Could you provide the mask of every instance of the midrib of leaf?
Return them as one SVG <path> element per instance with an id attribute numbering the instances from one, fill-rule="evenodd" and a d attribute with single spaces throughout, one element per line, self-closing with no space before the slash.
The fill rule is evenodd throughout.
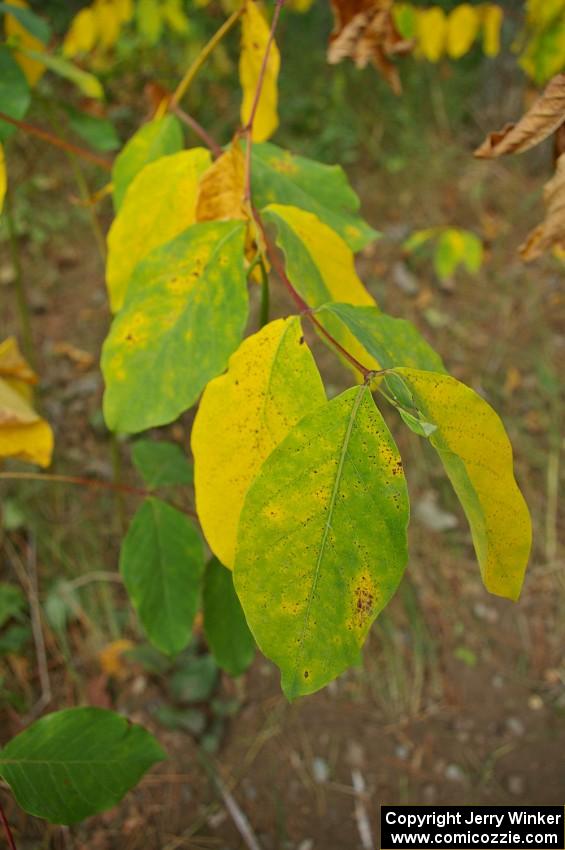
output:
<path id="1" fill-rule="evenodd" d="M 291 693 L 294 693 L 298 672 L 299 662 L 310 617 L 311 609 L 320 574 L 321 566 L 325 552 L 336 500 L 351 436 L 358 410 L 364 394 L 367 389 L 366 385 L 361 385 L 355 398 L 342 445 L 338 465 L 335 476 L 325 524 L 317 559 L 306 611 L 293 673 Z"/>
<path id="2" fill-rule="evenodd" d="M 156 529 L 157 548 L 159 557 L 160 568 L 159 573 L 163 590 L 163 594 L 165 606 L 168 615 L 167 620 L 172 622 L 171 610 L 172 612 L 170 598 L 167 587 L 167 583 L 162 566 L 164 559 L 164 549 L 162 545 L 159 525 L 155 503 L 155 500 L 151 499 L 150 502 Z"/>

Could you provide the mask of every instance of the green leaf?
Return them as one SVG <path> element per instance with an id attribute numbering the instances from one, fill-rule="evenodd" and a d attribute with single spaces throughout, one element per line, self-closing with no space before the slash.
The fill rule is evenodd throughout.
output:
<path id="1" fill-rule="evenodd" d="M 192 485 L 193 475 L 192 466 L 182 448 L 175 443 L 163 441 L 159 442 L 147 439 L 139 439 L 132 445 L 132 461 L 149 489 L 172 485 Z"/>
<path id="2" fill-rule="evenodd" d="M 356 306 L 349 304 L 332 304 L 323 305 L 316 315 L 322 319 L 329 314 L 337 317 L 349 330 L 366 351 L 379 363 L 381 368 L 386 369 L 396 366 L 407 366 L 437 372 L 445 372 L 441 358 L 432 348 L 409 321 L 388 316 L 372 306 Z"/>
<path id="3" fill-rule="evenodd" d="M 183 232 L 196 221 L 196 203 L 200 178 L 211 162 L 209 152 L 201 147 L 161 157 L 142 168 L 130 184 L 123 201 L 108 234 L 108 255 L 106 277 L 112 312 L 118 312 L 123 305 L 131 277 L 137 264 L 148 256 L 152 250 L 167 243 Z"/>
<path id="4" fill-rule="evenodd" d="M 229 357 L 240 343 L 247 320 L 248 302 L 244 256 L 245 226 L 240 222 L 212 222 L 194 225 L 162 247 L 156 249 L 136 268 L 129 287 L 126 305 L 114 320 L 102 353 L 102 370 L 105 378 L 104 413 L 109 429 L 132 433 L 171 422 L 192 405 L 208 382 L 225 369 Z"/>
<path id="5" fill-rule="evenodd" d="M 10 741 L 0 752 L 0 775 L 10 786 L 20 806 L 27 812 L 55 823 L 72 824 L 117 804 L 152 765 L 165 758 L 165 754 L 155 739 L 143 728 L 112 712 L 98 708 L 73 708 L 46 715 Z"/>
<path id="6" fill-rule="evenodd" d="M 135 176 L 148 164 L 155 161 L 164 156 L 175 153 L 181 150 L 183 146 L 183 135 L 181 125 L 175 116 L 169 114 L 160 119 L 152 120 L 140 127 L 137 131 L 128 141 L 114 162 L 112 173 L 114 206 L 116 211 L 120 208 L 127 189 Z"/>
<path id="7" fill-rule="evenodd" d="M 485 586 L 490 592 L 515 600 L 520 594 L 531 546 L 531 522 L 527 506 L 514 478 L 511 446 L 501 421 L 492 408 L 474 391 L 450 376 L 405 368 L 395 370 L 412 393 L 414 402 L 426 421 L 437 427 L 428 439 L 437 451 L 468 519 Z"/>
<path id="8" fill-rule="evenodd" d="M 129 597 L 150 640 L 158 649 L 167 654 L 176 654 L 186 647 L 191 638 L 193 621 L 199 605 L 201 580 L 204 562 L 202 541 L 196 527 L 184 514 L 158 499 L 149 497 L 135 514 L 122 545 L 120 557 L 120 569 Z"/>
<path id="9" fill-rule="evenodd" d="M 374 305 L 375 301 L 357 275 L 352 251 L 338 234 L 312 214 L 296 207 L 272 204 L 263 211 L 264 220 L 275 224 L 277 228 L 277 243 L 284 253 L 286 272 L 292 284 L 310 307 L 319 307 L 329 302 L 338 301 L 361 305 Z M 367 368 L 378 368 L 379 364 L 368 356 L 365 350 L 343 324 L 327 315 L 323 323 L 326 328 L 348 352 L 355 357 Z M 326 337 L 322 335 L 322 339 L 327 342 Z"/>
<path id="10" fill-rule="evenodd" d="M 373 621 L 394 594 L 402 576 L 407 557 L 406 529 L 409 511 L 407 490 L 398 450 L 366 386 L 352 388 L 302 419 L 268 458 L 248 492 L 241 517 L 233 580 L 249 625 L 261 650 L 281 668 L 283 692 L 290 698 L 318 690 L 359 659 L 359 651 Z"/>
<path id="11" fill-rule="evenodd" d="M 252 193 L 255 206 L 260 209 L 270 204 L 292 205 L 315 214 L 319 219 L 339 234 L 354 251 L 360 250 L 379 235 L 359 215 L 359 199 L 349 184 L 346 176 L 341 167 L 325 165 L 303 157 L 293 155 L 270 143 L 253 144 L 252 155 Z"/>
<path id="12" fill-rule="evenodd" d="M 231 572 L 216 559 L 212 559 L 205 572 L 203 598 L 204 631 L 210 648 L 219 667 L 232 676 L 238 676 L 245 672 L 252 662 L 255 654 L 255 641 L 249 629 L 240 603 L 235 591 Z"/>
<path id="13" fill-rule="evenodd" d="M 92 74 L 83 70 L 73 63 L 61 57 L 45 52 L 28 49 L 19 44 L 18 51 L 29 58 L 41 63 L 50 70 L 59 76 L 73 83 L 85 96 L 97 99 L 103 99 L 104 95 L 103 89 L 99 80 Z"/>
<path id="14" fill-rule="evenodd" d="M 426 438 L 430 436 L 433 432 L 437 430 L 437 426 L 425 421 L 424 419 L 414 415 L 400 407 L 398 407 L 398 411 L 402 419 L 411 430 L 418 435 Z"/>
<path id="15" fill-rule="evenodd" d="M 26 600 L 20 588 L 11 584 L 0 582 L 0 628 L 4 626 L 10 619 L 19 617 L 26 607 Z"/>
<path id="16" fill-rule="evenodd" d="M 190 656 L 182 667 L 173 674 L 170 681 L 170 687 L 173 698 L 179 702 L 188 703 L 201 702 L 209 699 L 215 690 L 218 678 L 218 668 L 213 657 L 209 655 L 201 655 L 197 656 Z"/>
<path id="17" fill-rule="evenodd" d="M 31 100 L 30 88 L 23 72 L 8 48 L 0 45 L 0 111 L 12 118 L 20 120 L 25 116 Z M 5 142 L 17 129 L 13 126 L 0 120 L 0 143 Z"/>
<path id="18" fill-rule="evenodd" d="M 91 147 L 98 151 L 105 152 L 112 151 L 118 149 L 121 144 L 120 139 L 115 128 L 111 122 L 107 119 L 85 113 L 71 107 L 65 107 L 69 117 L 69 122 L 71 129 Z"/>
<path id="19" fill-rule="evenodd" d="M 11 654 L 21 654 L 24 650 L 26 645 L 32 637 L 31 629 L 26 625 L 22 625 L 14 624 L 6 629 L 0 636 L 0 656 Z"/>
<path id="20" fill-rule="evenodd" d="M 0 13 L 9 14 L 13 16 L 30 34 L 44 43 L 49 42 L 51 31 L 47 22 L 29 9 L 13 5 L 8 2 L 0 2 Z"/>

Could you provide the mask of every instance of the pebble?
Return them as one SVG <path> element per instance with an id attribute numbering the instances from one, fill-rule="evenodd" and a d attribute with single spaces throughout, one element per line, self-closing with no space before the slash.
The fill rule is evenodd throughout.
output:
<path id="1" fill-rule="evenodd" d="M 525 789 L 525 783 L 522 777 L 517 775 L 509 776 L 508 783 L 508 789 L 510 793 L 514 795 L 519 796 L 523 794 Z"/>
<path id="2" fill-rule="evenodd" d="M 476 617 L 479 619 L 489 623 L 496 623 L 499 618 L 498 612 L 495 609 L 488 606 L 481 602 L 477 602 L 473 607 L 473 611 Z"/>
<path id="3" fill-rule="evenodd" d="M 509 717 L 506 722 L 507 727 L 510 733 L 516 736 L 523 736 L 525 733 L 525 726 L 519 718 L 515 717 Z"/>
<path id="4" fill-rule="evenodd" d="M 448 764 L 445 770 L 445 778 L 451 781 L 455 782 L 462 783 L 466 782 L 466 776 L 464 771 L 459 765 L 455 764 Z"/>
<path id="5" fill-rule="evenodd" d="M 322 757 L 315 757 L 312 762 L 312 771 L 315 781 L 320 784 L 326 783 L 329 779 L 330 771 L 328 763 Z"/>
<path id="6" fill-rule="evenodd" d="M 539 711 L 543 709 L 544 705 L 542 698 L 536 694 L 532 694 L 528 700 L 528 705 L 531 710 L 535 711 Z"/>

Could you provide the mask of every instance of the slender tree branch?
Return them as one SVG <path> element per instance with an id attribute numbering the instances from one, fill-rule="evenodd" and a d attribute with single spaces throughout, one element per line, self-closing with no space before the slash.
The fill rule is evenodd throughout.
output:
<path id="1" fill-rule="evenodd" d="M 377 373 L 362 364 L 334 338 L 313 313 L 311 309 L 298 292 L 288 277 L 283 264 L 279 258 L 276 247 L 268 235 L 264 224 L 258 211 L 252 206 L 252 214 L 265 246 L 267 256 L 270 263 L 284 284 L 303 315 L 308 318 L 339 353 L 356 369 L 360 372 L 366 382 Z"/>
<path id="2" fill-rule="evenodd" d="M 193 130 L 193 132 L 201 138 L 216 158 L 221 155 L 222 151 L 220 146 L 210 134 L 206 131 L 204 127 L 191 116 L 178 106 L 171 103 L 170 111 L 178 117 L 180 121 Z"/>
<path id="3" fill-rule="evenodd" d="M 173 112 L 187 92 L 191 84 L 206 61 L 215 48 L 220 42 L 235 25 L 243 13 L 245 7 L 242 5 L 235 11 L 230 16 L 215 33 L 191 65 L 178 85 L 172 97 L 170 104 L 170 108 Z"/>
<path id="4" fill-rule="evenodd" d="M 0 472 L 0 480 L 19 480 L 44 481 L 50 483 L 58 483 L 102 489 L 143 497 L 143 498 L 153 496 L 155 491 L 107 481 L 82 477 L 59 474 L 18 472 Z M 170 505 L 183 512 L 195 518 L 196 514 L 193 510 L 182 507 L 169 500 L 167 500 Z"/>
<path id="5" fill-rule="evenodd" d="M 9 850 L 17 850 L 14 838 L 9 824 L 3 809 L 3 808 L 0 802 L 0 822 L 3 828 Z"/>
<path id="6" fill-rule="evenodd" d="M 241 135 L 246 137 L 245 177 L 244 200 L 247 204 L 251 204 L 251 165 L 252 137 L 253 127 L 262 91 L 266 73 L 269 58 L 280 16 L 285 0 L 275 0 L 275 7 L 270 31 L 259 74 L 255 93 L 248 121 L 246 125 L 242 130 Z"/>
<path id="7" fill-rule="evenodd" d="M 26 122 L 20 121 L 0 112 L 0 121 L 6 122 L 28 134 L 36 137 L 60 149 L 67 151 L 100 167 L 109 172 L 112 170 L 112 164 L 105 159 L 90 151 L 66 141 L 47 131 Z"/>

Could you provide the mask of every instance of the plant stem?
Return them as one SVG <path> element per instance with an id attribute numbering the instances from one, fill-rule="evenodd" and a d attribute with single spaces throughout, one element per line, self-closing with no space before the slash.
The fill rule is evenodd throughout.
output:
<path id="1" fill-rule="evenodd" d="M 252 143 L 252 131 L 263 87 L 269 57 L 279 20 L 282 8 L 284 4 L 284 0 L 275 0 L 275 7 L 269 35 L 262 62 L 259 74 L 255 93 L 248 121 L 241 134 L 246 137 L 245 177 L 244 199 L 244 203 L 251 204 L 251 171 L 252 163 L 251 159 Z"/>
<path id="2" fill-rule="evenodd" d="M 180 121 L 193 130 L 193 132 L 201 138 L 216 158 L 220 156 L 222 152 L 220 145 L 213 138 L 193 117 L 176 105 L 171 105 L 170 111 L 178 117 Z"/>
<path id="3" fill-rule="evenodd" d="M 261 258 L 259 265 L 261 276 L 261 301 L 259 323 L 259 327 L 262 328 L 269 322 L 270 298 L 269 285 L 269 279 L 264 260 Z"/>
<path id="4" fill-rule="evenodd" d="M 6 198 L 6 207 L 5 212 L 8 230 L 11 256 L 14 272 L 14 279 L 17 304 L 21 328 L 23 350 L 32 367 L 36 365 L 36 355 L 31 326 L 30 309 L 26 294 L 18 239 L 13 212 L 12 194 L 8 192 Z"/>
<path id="5" fill-rule="evenodd" d="M 0 472 L 0 480 L 19 480 L 42 481 L 53 483 L 60 483 L 108 490 L 121 493 L 143 497 L 149 497 L 154 495 L 154 491 L 145 489 L 103 480 L 60 474 L 21 472 Z M 191 516 L 196 516 L 195 512 L 180 506 L 169 500 L 170 505 Z"/>
<path id="6" fill-rule="evenodd" d="M 0 821 L 2 824 L 6 839 L 9 850 L 17 850 L 16 846 L 11 829 L 3 809 L 3 808 L 0 802 Z"/>
<path id="7" fill-rule="evenodd" d="M 83 159 L 87 160 L 109 172 L 111 171 L 112 165 L 107 160 L 88 150 L 63 140 L 53 134 L 26 122 L 20 121 L 12 118 L 0 111 L 0 121 L 4 121 L 18 128 L 28 135 L 32 135 L 54 146 L 75 154 Z"/>
<path id="8" fill-rule="evenodd" d="M 172 97 L 170 104 L 170 108 L 173 112 L 187 92 L 191 84 L 206 61 L 215 48 L 234 26 L 242 15 L 245 7 L 243 5 L 235 11 L 230 16 L 215 33 L 188 69 L 178 85 Z"/>

